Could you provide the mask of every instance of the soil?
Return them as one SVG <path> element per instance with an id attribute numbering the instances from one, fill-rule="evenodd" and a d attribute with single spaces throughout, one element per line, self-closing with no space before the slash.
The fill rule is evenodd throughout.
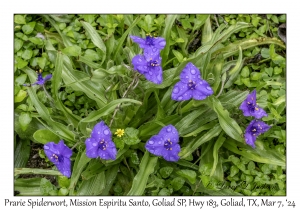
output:
<path id="1" fill-rule="evenodd" d="M 31 143 L 31 150 L 29 158 L 27 163 L 25 167 L 28 168 L 51 169 L 49 168 L 51 167 L 47 166 L 48 164 L 44 159 L 39 156 L 39 150 L 42 150 L 43 148 L 43 144 L 39 144 L 32 142 Z M 56 176 L 47 175 L 39 174 L 23 174 L 18 177 L 20 178 L 37 178 L 39 177 L 48 179 L 51 183 L 55 185 L 57 184 L 56 177 Z"/>

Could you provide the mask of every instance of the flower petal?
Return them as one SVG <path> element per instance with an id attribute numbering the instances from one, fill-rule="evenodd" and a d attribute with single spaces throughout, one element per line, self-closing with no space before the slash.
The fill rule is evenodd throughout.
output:
<path id="1" fill-rule="evenodd" d="M 179 135 L 177 130 L 174 126 L 170 124 L 171 125 L 168 125 L 162 128 L 157 136 L 161 138 L 163 138 L 164 141 L 171 140 L 173 144 L 174 143 L 178 143 L 179 141 Z"/>
<path id="2" fill-rule="evenodd" d="M 246 143 L 252 147 L 255 148 L 255 143 L 257 136 L 255 136 L 248 132 L 246 132 L 244 136 L 245 138 Z"/>
<path id="3" fill-rule="evenodd" d="M 107 144 L 106 150 L 103 150 L 99 149 L 98 152 L 98 157 L 99 155 L 101 159 L 110 160 L 114 160 L 116 159 L 117 151 L 115 145 L 113 141 L 107 141 L 106 140 Z"/>
<path id="4" fill-rule="evenodd" d="M 200 80 L 196 85 L 194 90 L 193 91 L 193 98 L 196 100 L 202 100 L 209 96 L 213 94 L 213 91 L 209 84 L 204 80 Z"/>
<path id="5" fill-rule="evenodd" d="M 194 81 L 196 84 L 201 78 L 201 77 L 199 69 L 190 62 L 189 62 L 182 71 L 180 75 L 180 80 L 185 83 L 188 83 L 190 81 Z"/>
<path id="6" fill-rule="evenodd" d="M 57 164 L 55 164 L 57 168 L 64 176 L 69 177 L 71 176 L 71 162 L 69 158 L 63 158 L 65 159 L 61 162 L 57 162 Z"/>
<path id="7" fill-rule="evenodd" d="M 97 158 L 98 156 L 99 142 L 100 141 L 93 138 L 87 138 L 85 142 L 86 148 L 86 156 L 90 158 Z"/>
<path id="8" fill-rule="evenodd" d="M 140 45 L 139 46 L 140 48 L 144 48 L 147 47 L 146 42 L 146 40 L 140 37 L 134 36 L 130 36 L 130 37 L 133 41 L 134 42 Z"/>
<path id="9" fill-rule="evenodd" d="M 146 47 L 144 50 L 144 56 L 145 56 L 147 60 L 151 58 L 156 58 L 154 57 L 160 56 L 160 52 L 157 48 L 153 47 Z"/>
<path id="10" fill-rule="evenodd" d="M 45 76 L 44 81 L 45 82 L 52 78 L 52 74 L 49 74 Z"/>
<path id="11" fill-rule="evenodd" d="M 162 50 L 165 46 L 166 44 L 166 40 L 164 38 L 160 37 L 154 37 L 154 42 L 153 40 L 154 47 L 158 49 L 158 50 Z"/>
<path id="12" fill-rule="evenodd" d="M 257 119 L 259 119 L 263 117 L 267 117 L 268 115 L 263 109 L 258 106 L 257 105 L 255 109 L 252 113 L 251 111 L 251 116 L 253 116 Z M 245 114 L 244 112 L 244 116 L 246 116 Z"/>
<path id="13" fill-rule="evenodd" d="M 61 154 L 65 157 L 66 157 L 70 158 L 72 155 L 72 150 L 67 146 L 66 145 L 63 140 L 59 140 L 61 141 L 57 144 L 57 148 L 59 151 L 58 155 L 59 154 Z"/>
<path id="14" fill-rule="evenodd" d="M 247 103 L 247 99 L 243 101 L 240 106 L 239 109 L 243 111 L 243 115 L 246 116 L 252 116 L 250 112 L 250 108 L 249 110 Z"/>
<path id="15" fill-rule="evenodd" d="M 161 66 L 157 66 L 153 67 L 148 67 L 148 72 L 145 72 L 144 75 L 147 80 L 152 82 L 156 84 L 161 84 L 163 80 L 163 78 L 162 74 L 163 74 Z"/>
<path id="16" fill-rule="evenodd" d="M 146 150 L 150 152 L 150 153 L 158 156 L 162 156 L 164 151 L 165 151 L 164 144 L 164 139 L 158 136 L 159 135 L 155 135 L 153 136 L 146 142 L 145 146 Z"/>
<path id="17" fill-rule="evenodd" d="M 145 56 L 141 55 L 136 55 L 134 58 L 133 56 L 132 63 L 133 64 L 135 71 L 136 69 L 139 73 L 143 74 L 147 72 L 148 70 L 147 62 L 145 58 Z"/>
<path id="18" fill-rule="evenodd" d="M 105 121 L 100 121 L 102 122 L 97 123 L 94 127 L 91 133 L 91 137 L 98 141 L 102 140 L 103 138 L 106 141 L 111 141 L 112 139 L 112 134 L 109 128 L 104 122 Z"/>
<path id="19" fill-rule="evenodd" d="M 179 83 L 176 83 L 172 91 L 172 95 L 171 96 L 172 100 L 179 101 L 188 100 L 192 98 L 193 94 L 192 90 L 189 90 L 188 85 L 185 83 L 181 81 L 177 82 Z"/>
<path id="20" fill-rule="evenodd" d="M 175 162 L 179 160 L 179 158 L 178 153 L 179 153 L 181 149 L 180 150 L 180 146 L 179 144 L 175 144 L 172 148 L 172 150 L 166 150 L 163 154 L 163 158 L 168 161 Z"/>

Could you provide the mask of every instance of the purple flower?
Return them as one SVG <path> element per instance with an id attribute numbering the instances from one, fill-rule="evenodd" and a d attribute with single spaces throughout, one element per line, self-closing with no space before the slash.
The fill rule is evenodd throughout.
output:
<path id="1" fill-rule="evenodd" d="M 270 129 L 270 126 L 263 122 L 259 120 L 255 119 L 256 120 L 252 120 L 246 129 L 244 136 L 245 138 L 246 143 L 252 147 L 255 148 L 255 142 L 257 137 L 261 134 L 265 132 Z"/>
<path id="2" fill-rule="evenodd" d="M 164 38 L 160 37 L 152 37 L 151 35 L 147 35 L 146 38 L 143 38 L 135 36 L 130 36 L 130 37 L 135 43 L 139 44 L 139 47 L 150 53 L 150 52 L 151 50 L 153 54 L 154 53 L 159 54 L 160 50 L 161 50 L 165 47 L 166 43 L 166 41 Z M 149 49 L 150 51 L 148 51 Z"/>
<path id="3" fill-rule="evenodd" d="M 257 119 L 259 119 L 265 116 L 268 116 L 266 112 L 261 108 L 257 105 L 256 100 L 256 90 L 253 90 L 242 103 L 239 108 L 239 109 L 243 111 L 243 115 L 246 116 L 253 116 Z"/>
<path id="4" fill-rule="evenodd" d="M 38 85 L 42 86 L 43 85 L 49 80 L 52 78 L 52 74 L 50 74 L 46 75 L 43 79 L 42 74 L 40 69 L 39 73 L 37 70 L 38 78 L 37 76 L 37 81 L 34 83 L 30 85 Z M 25 86 L 29 86 L 26 84 L 22 85 Z"/>
<path id="5" fill-rule="evenodd" d="M 49 160 L 51 161 L 64 176 L 69 177 L 71 176 L 71 162 L 70 158 L 72 155 L 72 150 L 65 145 L 63 140 L 60 140 L 58 144 L 53 143 L 55 142 L 50 142 L 44 145 L 44 151 Z"/>
<path id="6" fill-rule="evenodd" d="M 132 59 L 132 63 L 134 67 L 135 70 L 144 75 L 146 79 L 156 84 L 161 84 L 163 79 L 162 74 L 162 67 L 160 66 L 162 58 L 158 54 L 153 57 L 142 55 L 137 55 Z"/>
<path id="7" fill-rule="evenodd" d="M 196 100 L 202 100 L 209 96 L 209 95 L 213 94 L 213 90 L 207 82 L 201 78 L 200 72 L 192 63 L 188 63 L 181 73 L 180 76 L 180 80 L 179 82 L 175 84 L 174 89 L 173 87 L 171 98 L 174 100 L 179 101 L 188 100 L 192 98 Z"/>
<path id="8" fill-rule="evenodd" d="M 93 129 L 91 133 L 91 137 L 86 139 L 85 143 L 86 145 L 86 153 L 87 157 L 91 158 L 95 158 L 100 157 L 101 159 L 110 160 L 115 160 L 116 158 L 117 151 L 114 143 L 112 140 L 112 134 L 108 126 L 102 121 L 101 122 L 96 124 Z"/>
<path id="9" fill-rule="evenodd" d="M 158 134 L 151 137 L 146 143 L 145 148 L 151 153 L 158 156 L 162 156 L 165 160 L 170 161 L 178 161 L 179 159 L 178 153 L 181 151 L 179 143 L 178 145 L 179 140 L 179 136 L 178 132 L 174 126 L 172 125 L 168 125 L 164 127 L 163 127 Z"/>

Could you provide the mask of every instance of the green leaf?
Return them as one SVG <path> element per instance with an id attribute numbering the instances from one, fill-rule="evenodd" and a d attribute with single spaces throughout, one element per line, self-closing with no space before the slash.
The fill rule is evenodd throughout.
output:
<path id="1" fill-rule="evenodd" d="M 110 190 L 113 185 L 118 173 L 119 167 L 119 165 L 115 165 L 113 166 L 105 172 L 105 176 L 106 182 L 105 188 L 103 190 L 101 195 L 103 196 L 108 195 Z"/>
<path id="2" fill-rule="evenodd" d="M 235 153 L 243 156 L 246 158 L 256 162 L 269 164 L 278 165 L 285 167 L 286 163 L 285 156 L 281 154 L 274 150 L 267 149 L 262 149 L 258 148 L 258 147 L 254 149 L 251 147 L 242 143 L 228 139 L 223 143 L 224 147 L 231 151 Z M 256 144 L 258 143 L 257 141 Z"/>
<path id="3" fill-rule="evenodd" d="M 114 52 L 112 58 L 113 56 L 113 60 L 116 60 L 117 57 L 121 48 L 122 48 L 124 42 L 127 36 L 138 22 L 141 20 L 142 16 L 141 15 L 135 19 L 130 25 L 130 26 L 124 33 L 120 39 L 119 38 L 118 44 Z"/>
<path id="4" fill-rule="evenodd" d="M 66 55 L 73 56 L 79 56 L 81 53 L 81 48 L 79 46 L 75 45 L 73 46 L 69 46 L 62 50 L 62 52 L 66 54 Z"/>
<path id="5" fill-rule="evenodd" d="M 96 121 L 103 116 L 107 115 L 114 111 L 115 108 L 121 103 L 128 102 L 137 104 L 141 105 L 142 103 L 139 101 L 131 99 L 121 98 L 123 99 L 118 99 L 111 101 L 111 102 L 100 109 L 96 111 L 91 112 L 88 116 L 81 121 L 82 122 L 92 122 Z"/>
<path id="6" fill-rule="evenodd" d="M 60 196 L 64 196 L 68 195 L 69 191 L 69 190 L 64 187 L 61 187 L 58 192 L 59 197 Z"/>
<path id="7" fill-rule="evenodd" d="M 190 170 L 184 169 L 186 170 L 182 170 L 175 172 L 182 177 L 187 179 L 191 184 L 195 184 L 196 180 L 196 175 L 197 175 L 195 171 L 191 170 Z"/>
<path id="8" fill-rule="evenodd" d="M 40 190 L 43 195 L 49 195 L 50 191 L 51 191 L 55 188 L 54 187 L 49 180 L 48 180 L 44 178 L 42 178 L 40 184 Z"/>
<path id="9" fill-rule="evenodd" d="M 26 60 L 28 60 L 32 57 L 33 53 L 33 51 L 31 50 L 25 50 L 24 52 L 23 50 L 22 58 Z"/>
<path id="10" fill-rule="evenodd" d="M 218 54 L 222 54 L 224 55 L 224 59 L 229 57 L 235 54 L 239 51 L 239 45 L 243 50 L 247 49 L 252 48 L 256 46 L 270 44 L 275 44 L 283 48 L 284 49 L 286 48 L 284 43 L 278 39 L 276 38 L 262 37 L 257 38 L 244 40 L 241 40 L 228 45 L 225 47 L 219 49 L 214 52 L 213 51 L 212 58 L 215 58 Z"/>
<path id="11" fill-rule="evenodd" d="M 31 22 L 27 24 L 22 26 L 22 31 L 25 33 L 23 34 L 27 34 L 27 35 L 32 33 L 36 24 L 36 22 Z"/>
<path id="12" fill-rule="evenodd" d="M 41 69 L 44 69 L 47 61 L 48 60 L 44 57 L 38 57 L 37 59 L 37 63 Z"/>
<path id="13" fill-rule="evenodd" d="M 26 21 L 24 15 L 15 15 L 14 18 L 14 22 L 18 24 L 26 24 Z"/>
<path id="14" fill-rule="evenodd" d="M 171 30 L 176 18 L 177 18 L 177 15 L 174 15 L 168 14 L 165 20 L 165 26 L 162 37 L 166 38 L 164 39 L 166 40 L 170 40 L 171 32 Z M 169 54 L 170 46 L 170 42 L 167 41 L 165 48 L 161 51 L 162 61 L 162 66 L 165 66 Z"/>
<path id="15" fill-rule="evenodd" d="M 185 182 L 185 180 L 181 177 L 175 177 L 171 182 L 172 188 L 173 186 L 174 191 L 176 191 L 180 190 L 183 186 Z"/>
<path id="16" fill-rule="evenodd" d="M 14 190 L 20 192 L 19 196 L 32 196 L 43 195 L 40 190 L 40 186 L 41 180 L 43 178 L 38 178 L 20 179 L 21 178 L 14 180 Z"/>
<path id="17" fill-rule="evenodd" d="M 23 41 L 17 38 L 14 38 L 14 52 L 18 52 L 22 47 L 23 45 Z"/>
<path id="18" fill-rule="evenodd" d="M 200 137 L 201 138 L 196 138 L 192 140 L 188 143 L 186 147 L 183 147 L 180 153 L 179 152 L 179 156 L 183 159 L 187 157 L 192 153 L 201 145 L 204 143 L 209 141 L 215 137 L 219 135 L 222 130 L 221 126 L 218 124 L 211 129 Z"/>
<path id="19" fill-rule="evenodd" d="M 30 154 L 31 150 L 30 139 L 28 138 L 24 139 L 21 139 L 21 140 L 17 142 L 16 148 L 14 152 L 14 168 L 21 168 L 26 167 Z"/>
<path id="20" fill-rule="evenodd" d="M 74 142 L 75 141 L 74 139 L 75 137 L 73 132 L 66 126 L 60 123 L 55 121 L 52 119 L 51 118 L 47 109 L 45 105 L 41 102 L 39 100 L 34 90 L 31 87 L 27 89 L 27 90 L 32 102 L 35 107 L 41 118 L 47 122 L 47 128 L 58 135 L 58 136 L 66 141 L 70 142 Z M 46 127 L 46 124 L 43 125 Z"/>
<path id="21" fill-rule="evenodd" d="M 23 101 L 23 100 L 27 95 L 26 91 L 23 91 L 22 88 L 14 98 L 14 102 L 17 103 Z"/>
<path id="22" fill-rule="evenodd" d="M 164 178 L 165 179 L 170 176 L 173 171 L 173 168 L 168 166 L 164 167 L 159 170 L 159 172 L 163 179 Z"/>
<path id="23" fill-rule="evenodd" d="M 84 57 L 89 60 L 93 61 L 97 61 L 100 60 L 100 56 L 99 55 L 96 51 L 89 49 L 88 48 L 85 52 Z"/>
<path id="24" fill-rule="evenodd" d="M 144 154 L 143 158 L 142 158 L 138 173 L 136 175 L 133 180 L 131 189 L 130 190 L 127 194 L 127 196 L 135 195 L 135 196 L 139 195 L 143 195 L 148 179 L 149 175 L 153 173 L 157 162 L 158 157 L 150 157 L 149 151 L 148 153 L 147 150 Z"/>
<path id="25" fill-rule="evenodd" d="M 91 196 L 100 195 L 104 189 L 105 187 L 106 181 L 105 172 L 102 172 L 97 175 L 87 180 L 83 180 L 77 192 L 77 195 L 81 196 L 85 195 L 84 196 L 88 195 Z"/>
<path id="26" fill-rule="evenodd" d="M 243 65 L 242 49 L 241 46 L 238 46 L 239 50 L 239 56 L 237 61 L 234 67 L 234 68 L 229 71 L 229 78 L 227 82 L 225 84 L 224 88 L 228 88 L 232 85 L 236 78 L 239 74 L 241 69 L 242 69 Z"/>
<path id="27" fill-rule="evenodd" d="M 46 129 L 40 129 L 42 130 L 38 130 L 33 134 L 33 138 L 38 142 L 42 144 L 47 144 L 45 143 L 53 142 L 58 143 L 60 139 L 60 138 L 52 132 Z"/>
<path id="28" fill-rule="evenodd" d="M 227 138 L 223 137 L 223 132 L 218 138 L 214 145 L 213 150 L 213 155 L 214 161 L 213 166 L 211 171 L 210 176 L 214 176 L 212 175 L 214 174 L 217 167 L 218 162 L 219 158 L 218 152 L 220 148 L 223 144 L 226 139 Z"/>
<path id="29" fill-rule="evenodd" d="M 70 185 L 68 189 L 69 189 L 69 195 L 75 195 L 75 193 L 74 191 L 80 176 L 83 170 L 86 166 L 87 164 L 91 159 L 86 156 L 86 151 L 82 151 L 84 152 L 78 152 L 76 157 L 72 172 L 71 178 Z"/>
<path id="30" fill-rule="evenodd" d="M 15 83 L 19 85 L 23 85 L 25 82 L 27 78 L 27 75 L 26 74 L 22 74 L 15 79 Z"/>
<path id="31" fill-rule="evenodd" d="M 224 108 L 219 100 L 213 96 L 209 98 L 212 107 L 216 113 L 217 113 L 220 125 L 227 135 L 236 140 L 242 142 L 244 142 L 243 137 L 242 139 L 243 133 L 236 121 L 229 116 L 229 112 L 225 109 Z"/>
<path id="32" fill-rule="evenodd" d="M 212 38 L 212 32 L 213 34 L 210 20 L 210 18 L 207 18 L 204 25 L 202 32 L 202 42 L 201 40 L 202 45 L 204 45 L 209 42 Z"/>
<path id="33" fill-rule="evenodd" d="M 183 56 L 179 51 L 175 50 L 172 49 L 172 51 L 175 56 L 179 62 L 182 62 L 183 60 Z"/>
<path id="34" fill-rule="evenodd" d="M 90 23 L 82 21 L 81 22 L 82 26 L 83 26 L 88 34 L 91 38 L 92 41 L 94 45 L 98 47 L 102 53 L 103 56 L 102 61 L 102 63 L 105 59 L 106 51 L 106 47 L 103 41 L 97 32 Z"/>
<path id="35" fill-rule="evenodd" d="M 33 43 L 37 45 L 43 45 L 44 44 L 43 39 L 36 37 L 30 37 L 29 40 Z"/>
<path id="36" fill-rule="evenodd" d="M 63 40 L 63 44 L 67 47 L 68 46 L 72 46 L 73 44 L 67 36 L 61 32 L 57 24 L 47 15 L 43 15 L 43 17 L 45 17 L 51 24 L 59 34 L 60 35 L 62 40 Z"/>
<path id="37" fill-rule="evenodd" d="M 68 188 L 70 184 L 70 179 L 69 179 L 65 176 L 58 176 L 58 184 L 61 188 L 62 187 Z"/>
<path id="38" fill-rule="evenodd" d="M 136 129 L 131 127 L 127 127 L 125 130 L 125 136 L 123 137 L 124 141 L 127 145 L 134 145 L 139 143 L 140 141 L 139 137 L 138 139 L 139 130 Z"/>
<path id="39" fill-rule="evenodd" d="M 28 62 L 25 61 L 19 57 L 16 57 L 15 60 L 16 65 L 18 69 L 21 69 L 25 67 L 26 65 L 27 67 Z"/>
<path id="40" fill-rule="evenodd" d="M 27 128 L 32 119 L 29 113 L 27 112 L 22 112 L 19 118 L 19 122 L 22 130 L 25 131 Z"/>

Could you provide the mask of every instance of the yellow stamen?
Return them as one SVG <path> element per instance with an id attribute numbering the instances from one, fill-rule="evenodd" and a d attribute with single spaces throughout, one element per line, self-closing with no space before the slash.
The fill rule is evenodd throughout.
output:
<path id="1" fill-rule="evenodd" d="M 114 134 L 118 136 L 118 137 L 122 137 L 123 136 L 125 132 L 124 133 L 124 129 L 117 129 L 117 130 Z"/>

